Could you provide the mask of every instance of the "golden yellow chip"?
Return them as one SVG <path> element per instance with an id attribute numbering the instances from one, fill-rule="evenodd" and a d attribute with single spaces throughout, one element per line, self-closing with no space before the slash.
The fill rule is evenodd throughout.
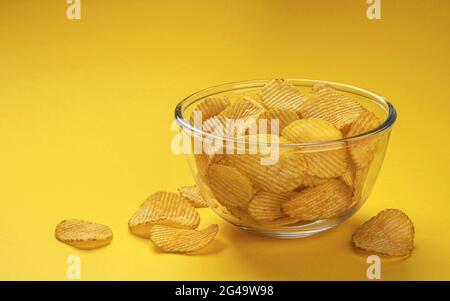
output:
<path id="1" fill-rule="evenodd" d="M 380 212 L 362 225 L 353 236 L 353 243 L 357 248 L 372 252 L 393 256 L 403 256 L 408 255 L 412 252 L 414 243 L 414 225 L 408 216 L 400 210 L 396 209 L 387 209 Z"/>
<path id="2" fill-rule="evenodd" d="M 248 206 L 248 213 L 254 220 L 259 221 L 272 221 L 285 216 L 281 210 L 281 204 L 289 200 L 289 194 L 284 194 L 262 191 L 261 191 L 251 200 Z"/>
<path id="3" fill-rule="evenodd" d="M 326 178 L 322 178 L 305 174 L 302 178 L 302 180 L 301 185 L 307 187 L 311 187 L 319 185 L 324 183 L 328 181 L 328 179 Z"/>
<path id="4" fill-rule="evenodd" d="M 220 114 L 230 103 L 229 99 L 226 97 L 220 97 L 214 96 L 216 97 L 209 97 L 202 100 L 197 106 L 191 114 L 190 117 L 190 121 L 194 126 L 194 117 L 196 112 L 201 112 L 202 116 L 201 121 L 203 121 Z"/>
<path id="5" fill-rule="evenodd" d="M 353 203 L 357 203 L 363 200 L 367 197 L 364 190 L 368 176 L 369 172 L 369 167 L 366 167 L 362 169 L 357 169 L 354 171 L 353 186 L 353 195 L 352 197 Z"/>
<path id="6" fill-rule="evenodd" d="M 343 137 L 342 133 L 329 122 L 325 120 L 312 118 L 314 119 L 303 119 L 295 121 L 283 129 L 282 136 L 296 143 L 323 142 L 342 139 Z M 337 177 L 344 173 L 347 168 L 347 152 L 343 144 L 341 148 L 334 148 L 330 150 L 325 149 L 307 153 L 304 155 L 307 165 L 307 172 L 309 175 L 323 178 L 330 178 Z"/>
<path id="7" fill-rule="evenodd" d="M 80 249 L 93 249 L 105 246 L 110 243 L 113 237 L 113 234 L 111 230 L 108 226 L 78 219 L 71 219 L 69 220 L 64 220 L 57 225 L 55 231 L 55 236 L 57 240 Z"/>
<path id="8" fill-rule="evenodd" d="M 333 217 L 343 213 L 349 208 L 352 202 L 351 199 L 351 189 L 346 184 L 339 180 L 335 179 L 332 179 L 327 182 L 314 187 L 307 188 L 296 194 L 287 202 L 282 204 L 282 211 L 287 215 L 294 218 L 298 218 L 304 221 L 311 221 Z"/>
<path id="9" fill-rule="evenodd" d="M 255 192 L 251 184 L 250 179 L 241 173 L 236 169 L 232 167 L 219 164 L 211 164 L 208 169 L 207 174 L 207 179 L 210 189 L 219 203 L 227 207 L 246 207 L 248 203 L 253 196 Z"/>
<path id="10" fill-rule="evenodd" d="M 272 120 L 278 120 L 278 131 L 277 135 L 280 135 L 282 130 L 289 124 L 299 119 L 299 118 L 296 112 L 292 110 L 283 109 L 279 108 L 272 108 L 260 115 L 258 122 L 259 133 L 262 132 L 262 127 L 260 127 L 260 123 L 265 121 L 265 126 L 266 133 L 272 133 L 271 129 L 272 125 Z"/>
<path id="11" fill-rule="evenodd" d="M 258 119 L 259 115 L 263 113 L 265 110 L 261 103 L 248 97 L 245 97 L 231 104 L 222 111 L 220 115 L 225 117 L 228 119 L 235 120 L 242 119 L 246 121 L 250 120 L 255 121 Z"/>
<path id="12" fill-rule="evenodd" d="M 218 231 L 218 224 L 213 224 L 206 228 L 201 230 L 182 229 L 160 225 L 156 225 L 151 229 L 150 236 L 151 241 L 164 252 L 181 253 L 192 252 L 200 250 L 212 242 Z"/>
<path id="13" fill-rule="evenodd" d="M 285 80 L 281 79 L 273 79 L 264 86 L 261 91 L 262 103 L 269 109 L 275 108 L 289 110 L 297 112 L 302 104 L 305 100 L 306 96 L 299 92 L 295 87 L 290 84 Z"/>
<path id="14" fill-rule="evenodd" d="M 293 190 L 301 184 L 302 178 L 306 171 L 306 162 L 303 154 L 292 151 L 284 151 L 281 147 L 278 153 L 278 159 L 275 164 L 275 160 L 269 160 L 274 164 L 263 165 L 261 159 L 267 159 L 267 156 L 261 153 L 253 154 L 228 155 L 226 159 L 223 162 L 228 165 L 234 167 L 249 178 L 256 188 L 277 193 L 289 192 Z"/>
<path id="15" fill-rule="evenodd" d="M 307 100 L 302 104 L 299 111 L 303 118 L 320 118 L 328 121 L 338 129 L 342 129 L 353 122 L 364 109 L 358 102 L 325 84 L 319 84 L 313 88 L 313 89 Z"/>
<path id="16" fill-rule="evenodd" d="M 141 237 L 148 238 L 151 229 L 155 224 L 159 224 L 184 228 L 196 229 L 201 219 L 198 213 L 192 205 L 185 199 L 176 193 L 164 191 L 160 191 L 151 195 L 140 207 L 129 220 L 128 224 L 131 232 Z"/>
<path id="17" fill-rule="evenodd" d="M 181 195 L 182 196 L 188 200 L 191 204 L 193 206 L 196 208 L 207 208 L 208 206 L 207 202 L 205 201 L 200 192 L 199 188 L 195 185 L 191 186 L 184 186 L 179 188 L 178 190 Z"/>
<path id="18" fill-rule="evenodd" d="M 361 140 L 349 143 L 349 152 L 353 161 L 357 167 L 362 168 L 369 165 L 376 153 L 378 142 L 376 136 L 371 138 L 365 138 Z M 377 127 L 380 123 L 378 119 L 373 112 L 363 111 L 358 117 L 350 126 L 346 136 L 351 137 L 356 136 L 369 131 Z"/>

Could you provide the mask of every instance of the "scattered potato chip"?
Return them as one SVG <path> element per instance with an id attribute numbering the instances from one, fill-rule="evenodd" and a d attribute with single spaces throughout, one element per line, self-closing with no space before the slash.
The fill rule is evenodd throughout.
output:
<path id="1" fill-rule="evenodd" d="M 396 209 L 387 209 L 380 212 L 362 225 L 356 232 L 353 237 L 353 242 L 356 247 L 370 252 L 374 252 L 391 256 L 402 256 L 409 255 L 412 251 L 414 243 L 414 225 L 408 216 L 400 210 Z"/>
<path id="2" fill-rule="evenodd" d="M 259 221 L 272 221 L 285 216 L 281 211 L 281 204 L 289 200 L 289 194 L 282 194 L 263 191 L 256 195 L 250 202 L 248 206 L 248 213 L 254 220 Z"/>
<path id="3" fill-rule="evenodd" d="M 290 84 L 285 80 L 281 79 L 275 79 L 268 82 L 261 90 L 262 102 L 269 110 L 275 108 L 289 110 L 297 112 L 304 101 L 306 100 L 306 96 L 299 92 L 295 87 Z"/>
<path id="4" fill-rule="evenodd" d="M 202 116 L 201 121 L 203 121 L 220 114 L 230 103 L 229 99 L 226 97 L 207 97 L 200 102 L 191 114 L 190 119 L 191 124 L 194 125 L 194 117 L 196 112 L 201 112 Z"/>
<path id="5" fill-rule="evenodd" d="M 272 120 L 278 120 L 278 131 L 277 135 L 279 135 L 284 128 L 289 124 L 299 119 L 299 118 L 296 112 L 292 110 L 283 109 L 279 108 L 273 108 L 266 111 L 260 115 L 258 122 L 258 129 L 259 129 L 258 133 L 261 133 L 263 128 L 259 126 L 261 121 L 265 120 L 265 129 L 266 133 L 270 134 L 274 134 L 271 130 L 272 124 Z"/>
<path id="6" fill-rule="evenodd" d="M 176 193 L 164 191 L 160 191 L 151 195 L 140 207 L 129 220 L 128 224 L 132 233 L 145 238 L 148 238 L 151 229 L 155 224 L 159 224 L 184 228 L 196 229 L 199 224 L 200 218 L 198 213 L 195 209 L 188 201 Z"/>
<path id="7" fill-rule="evenodd" d="M 340 130 L 353 122 L 364 109 L 358 102 L 328 85 L 324 84 L 317 84 L 313 89 L 307 100 L 303 102 L 300 108 L 300 113 L 303 118 L 320 118 L 328 121 L 338 129 Z"/>
<path id="8" fill-rule="evenodd" d="M 302 119 L 293 122 L 283 129 L 282 134 L 287 139 L 296 143 L 321 142 L 343 139 L 342 133 L 329 122 L 321 119 Z M 334 148 L 330 150 L 326 149 L 311 152 L 304 155 L 307 165 L 307 172 L 309 175 L 323 178 L 331 178 L 339 176 L 344 173 L 347 168 L 347 152 L 343 144 L 341 148 Z"/>
<path id="9" fill-rule="evenodd" d="M 349 143 L 349 152 L 351 156 L 353 161 L 357 167 L 362 168 L 370 164 L 376 153 L 377 148 L 378 144 L 378 139 L 375 137 L 371 137 L 367 138 L 364 138 L 358 141 L 353 142 Z M 356 136 L 369 131 L 377 127 L 380 123 L 378 119 L 373 112 L 363 111 L 358 117 L 350 126 L 346 136 L 351 137 Z"/>
<path id="10" fill-rule="evenodd" d="M 199 188 L 195 185 L 191 186 L 184 186 L 179 188 L 178 190 L 181 195 L 182 196 L 188 200 L 191 204 L 193 206 L 196 208 L 207 208 L 208 206 L 207 202 L 204 200 L 200 192 Z"/>
<path id="11" fill-rule="evenodd" d="M 246 207 L 248 203 L 253 196 L 255 192 L 251 184 L 250 179 L 241 173 L 236 169 L 232 167 L 219 164 L 211 164 L 208 169 L 207 174 L 207 179 L 209 186 L 215 197 L 221 204 L 227 207 Z"/>
<path id="12" fill-rule="evenodd" d="M 102 247 L 108 244 L 112 241 L 113 235 L 112 231 L 108 226 L 79 219 L 71 219 L 69 220 L 64 220 L 57 225 L 55 231 L 55 236 L 57 240 L 80 249 L 93 249 Z"/>
<path id="13" fill-rule="evenodd" d="M 282 209 L 283 213 L 291 217 L 300 219 L 303 221 L 311 221 L 333 217 L 343 213 L 351 206 L 351 189 L 346 184 L 339 180 L 335 179 L 332 179 L 327 182 L 314 187 L 307 188 L 293 196 L 288 202 L 282 204 Z"/>
<path id="14" fill-rule="evenodd" d="M 212 242 L 218 231 L 218 224 L 213 224 L 203 230 L 182 229 L 160 225 L 156 225 L 151 229 L 150 236 L 150 240 L 158 247 L 165 252 L 180 253 L 192 252 L 200 250 Z"/>

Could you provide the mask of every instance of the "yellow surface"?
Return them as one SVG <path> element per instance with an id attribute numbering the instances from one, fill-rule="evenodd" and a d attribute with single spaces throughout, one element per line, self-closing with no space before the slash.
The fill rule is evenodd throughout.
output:
<path id="1" fill-rule="evenodd" d="M 382 1 L 382 20 L 371 21 L 366 18 L 365 0 L 219 1 L 82 1 L 81 21 L 71 21 L 65 18 L 66 1 L 0 1 L 0 279 L 66 279 L 66 256 L 80 255 L 83 279 L 366 279 L 366 255 L 353 252 L 349 240 L 356 227 L 379 210 L 390 207 L 401 208 L 414 220 L 416 227 L 416 246 L 412 256 L 405 260 L 383 260 L 382 279 L 450 279 L 449 158 L 450 66 L 449 1 Z M 208 209 L 201 210 L 202 226 L 215 221 L 221 226 L 218 238 L 202 256 L 160 254 L 146 241 L 131 235 L 127 228 L 127 219 L 150 192 L 162 189 L 175 190 L 178 186 L 193 183 L 185 158 L 171 153 L 173 108 L 180 99 L 207 86 L 238 80 L 274 77 L 320 79 L 348 83 L 382 93 L 397 106 L 399 116 L 379 179 L 366 205 L 351 219 L 336 229 L 310 238 L 287 241 L 259 237 L 239 231 L 221 220 Z M 57 242 L 53 236 L 54 227 L 60 220 L 73 217 L 89 219 L 110 225 L 114 232 L 114 242 L 105 248 L 92 251 L 80 251 Z"/>

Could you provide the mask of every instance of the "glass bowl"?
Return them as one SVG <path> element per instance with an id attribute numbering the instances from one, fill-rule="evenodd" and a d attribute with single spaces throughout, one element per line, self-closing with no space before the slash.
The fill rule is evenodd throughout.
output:
<path id="1" fill-rule="evenodd" d="M 303 143 L 299 144 L 281 141 L 258 141 L 237 139 L 233 137 L 220 137 L 193 125 L 189 122 L 191 114 L 199 103 L 207 98 L 226 96 L 231 101 L 259 91 L 270 80 L 258 80 L 230 83 L 208 88 L 193 94 L 176 105 L 175 116 L 183 136 L 184 151 L 196 183 L 209 207 L 225 220 L 241 229 L 263 235 L 281 238 L 291 238 L 306 237 L 335 227 L 354 214 L 366 201 L 374 185 L 383 161 L 391 130 L 396 118 L 395 108 L 383 97 L 370 91 L 344 84 L 324 81 L 304 79 L 287 79 L 286 81 L 297 88 L 301 92 L 307 94 L 315 84 L 325 83 L 356 100 L 362 106 L 376 115 L 380 121 L 379 127 L 355 136 L 332 141 Z M 350 151 L 358 147 L 364 153 L 369 153 L 370 160 L 362 167 L 348 162 L 346 171 L 334 179 L 347 185 L 351 201 L 345 209 L 333 212 L 333 205 L 322 202 L 320 193 L 312 194 L 317 204 L 313 209 L 323 212 L 319 215 L 309 214 L 292 217 L 281 212 L 284 216 L 267 219 L 258 215 L 258 207 L 253 206 L 249 214 L 250 207 L 232 205 L 229 201 L 241 194 L 251 194 L 250 200 L 260 193 L 265 193 L 266 187 L 275 187 L 270 193 L 292 196 L 309 187 L 315 187 L 327 179 L 305 175 L 299 183 L 292 182 L 286 175 L 301 168 L 294 164 L 296 156 L 302 156 L 308 158 L 328 158 L 345 153 L 348 159 Z M 273 165 L 257 167 L 247 162 L 254 162 L 255 156 L 261 158 L 263 153 L 268 154 L 267 148 L 278 150 L 278 160 Z M 212 155 L 205 151 L 201 146 L 212 139 L 219 139 L 227 148 L 222 155 Z M 234 177 L 234 169 L 223 168 L 224 162 L 240 162 L 237 168 L 244 177 Z M 239 150 L 247 150 L 256 144 L 257 152 L 252 154 L 240 155 Z M 252 193 L 245 189 L 247 180 L 253 187 Z M 194 146 L 200 142 L 201 151 Z M 217 178 L 216 174 L 221 174 L 221 178 Z"/>

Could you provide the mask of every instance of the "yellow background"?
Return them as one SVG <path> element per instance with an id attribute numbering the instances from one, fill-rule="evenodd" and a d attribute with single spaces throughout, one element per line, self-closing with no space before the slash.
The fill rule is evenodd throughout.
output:
<path id="1" fill-rule="evenodd" d="M 416 227 L 416 247 L 411 257 L 404 260 L 383 260 L 382 279 L 450 279 L 449 122 L 450 105 L 449 64 L 450 1 L 382 0 L 382 20 L 367 20 L 365 0 L 221 1 L 142 1 L 82 0 L 81 21 L 66 20 L 66 0 L 48 1 L 0 1 L 0 279 L 65 279 L 67 255 L 81 256 L 82 279 L 193 279 L 198 280 L 259 279 L 366 279 L 366 254 L 353 251 L 349 241 L 357 226 L 380 210 L 391 207 L 403 209 L 413 220 Z M 222 221 L 208 209 L 201 210 L 203 225 L 219 222 L 220 232 L 216 241 L 200 255 L 176 255 L 159 253 L 147 242 L 128 233 L 127 221 L 138 205 L 152 192 L 163 189 L 174 190 L 179 186 L 193 183 L 185 158 L 171 153 L 173 108 L 183 97 L 208 86 L 231 81 L 276 77 L 323 79 L 351 84 L 379 92 L 396 105 L 399 114 L 380 176 L 366 205 L 353 217 L 338 228 L 311 238 L 286 241 L 260 237 L 240 231 Z M 113 243 L 105 248 L 92 251 L 80 251 L 57 242 L 53 235 L 55 224 L 66 218 L 82 218 L 109 224 L 115 233 Z"/>

